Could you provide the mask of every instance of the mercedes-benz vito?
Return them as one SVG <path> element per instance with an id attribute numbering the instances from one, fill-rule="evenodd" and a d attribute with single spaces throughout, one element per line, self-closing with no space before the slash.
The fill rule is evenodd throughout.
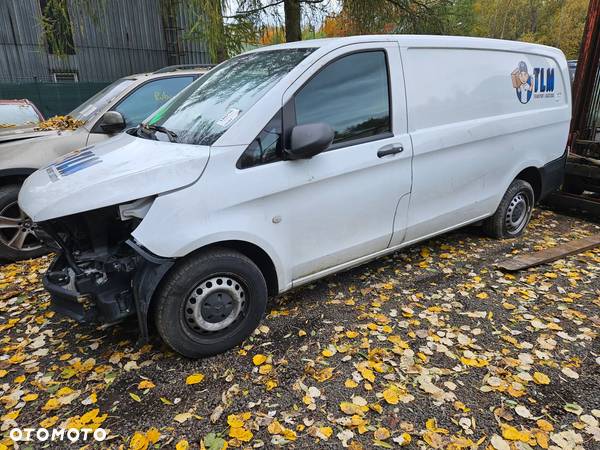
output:
<path id="1" fill-rule="evenodd" d="M 35 172 L 26 181 L 18 199 L 21 207 L 36 223 L 36 233 L 59 253 L 44 279 L 55 309 L 82 321 L 116 322 L 136 313 L 143 338 L 147 338 L 148 320 L 152 320 L 164 341 L 183 356 L 198 357 L 222 352 L 242 342 L 255 329 L 264 314 L 268 297 L 458 227 L 481 221 L 490 236 L 513 239 L 523 233 L 535 203 L 561 184 L 571 109 L 568 65 L 560 49 L 526 43 L 463 37 L 385 35 L 316 40 L 260 48 L 226 61 L 185 89 L 138 127 L 107 142 L 81 149 Z"/>

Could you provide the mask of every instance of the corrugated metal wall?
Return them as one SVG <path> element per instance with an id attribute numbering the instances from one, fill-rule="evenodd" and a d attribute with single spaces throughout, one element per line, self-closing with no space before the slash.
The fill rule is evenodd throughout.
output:
<path id="1" fill-rule="evenodd" d="M 170 64 L 166 49 L 165 35 L 161 13 L 161 3 L 166 2 L 174 3 L 178 11 L 177 17 L 180 41 L 178 46 L 181 51 L 176 57 L 176 63 L 210 63 L 206 48 L 202 43 L 183 40 L 183 35 L 190 25 L 191 18 L 188 10 L 177 0 L 105 0 L 97 2 L 94 11 L 95 18 L 91 18 L 87 11 L 73 2 L 68 2 L 76 54 L 59 57 L 49 54 L 41 32 L 40 19 L 41 13 L 39 0 L 0 0 L 0 82 L 51 81 L 53 72 L 77 72 L 79 81 L 110 81 L 129 74 L 156 70 Z"/>

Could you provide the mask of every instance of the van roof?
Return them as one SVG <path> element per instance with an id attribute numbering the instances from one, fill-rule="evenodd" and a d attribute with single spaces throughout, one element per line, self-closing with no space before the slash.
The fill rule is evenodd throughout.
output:
<path id="1" fill-rule="evenodd" d="M 457 36 L 387 34 L 389 35 L 366 35 L 332 38 L 327 38 L 308 40 L 274 45 L 259 48 L 251 52 L 296 48 L 315 48 L 332 49 L 351 44 L 375 42 L 398 42 L 403 46 L 413 46 L 424 47 L 429 46 L 440 47 L 471 48 L 514 51 L 529 53 L 550 54 L 563 53 L 558 49 L 553 47 L 525 42 L 496 39 L 473 37 Z"/>

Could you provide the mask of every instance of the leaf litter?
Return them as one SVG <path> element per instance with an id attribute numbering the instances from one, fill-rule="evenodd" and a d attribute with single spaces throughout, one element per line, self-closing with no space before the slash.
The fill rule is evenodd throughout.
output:
<path id="1" fill-rule="evenodd" d="M 174 355 L 157 338 L 145 346 L 136 346 L 135 321 L 109 328 L 79 325 L 53 314 L 40 278 L 50 262 L 50 256 L 0 267 L 0 404 L 2 419 L 0 450 L 13 447 L 7 431 L 16 426 L 104 427 L 110 434 L 103 446 L 138 449 L 159 448 L 195 449 L 252 448 L 409 448 L 507 450 L 575 450 L 600 448 L 600 352 L 598 330 L 600 323 L 600 249 L 592 250 L 513 275 L 494 269 L 494 260 L 538 250 L 599 231 L 593 223 L 540 210 L 523 239 L 499 242 L 482 237 L 476 227 L 451 233 L 273 299 L 263 324 L 241 347 L 209 359 L 192 361 Z"/>

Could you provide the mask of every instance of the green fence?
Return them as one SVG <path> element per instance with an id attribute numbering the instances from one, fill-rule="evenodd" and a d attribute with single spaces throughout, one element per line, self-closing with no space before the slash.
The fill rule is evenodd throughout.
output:
<path id="1" fill-rule="evenodd" d="M 0 83 L 0 99 L 28 99 L 34 103 L 46 117 L 67 114 L 97 92 L 109 84 L 106 82 L 76 82 L 62 83 L 40 82 L 29 82 L 27 83 Z"/>

